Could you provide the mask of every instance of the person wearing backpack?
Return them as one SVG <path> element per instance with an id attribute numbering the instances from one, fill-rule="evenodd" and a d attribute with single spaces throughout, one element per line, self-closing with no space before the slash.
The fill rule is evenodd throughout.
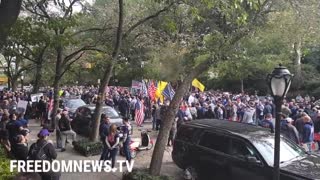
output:
<path id="1" fill-rule="evenodd" d="M 39 138 L 36 143 L 33 143 L 30 148 L 28 155 L 28 159 L 31 160 L 36 160 L 49 161 L 51 162 L 57 158 L 57 153 L 56 153 L 54 145 L 50 142 L 48 141 L 48 137 L 50 134 L 48 130 L 46 129 L 41 129 L 39 133 L 38 134 L 38 138 Z M 43 180 L 59 180 L 60 178 L 60 173 L 54 172 L 50 170 L 49 172 L 43 172 L 39 173 L 41 176 Z"/>

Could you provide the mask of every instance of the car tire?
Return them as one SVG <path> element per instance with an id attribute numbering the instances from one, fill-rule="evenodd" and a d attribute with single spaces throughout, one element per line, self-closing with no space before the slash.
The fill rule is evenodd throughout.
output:
<path id="1" fill-rule="evenodd" d="M 191 166 L 187 167 L 185 170 L 184 179 L 187 180 L 199 180 L 198 174 L 195 168 Z"/>

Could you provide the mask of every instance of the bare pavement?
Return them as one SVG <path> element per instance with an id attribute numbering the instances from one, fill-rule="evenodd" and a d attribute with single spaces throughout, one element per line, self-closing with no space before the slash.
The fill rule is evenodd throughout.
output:
<path id="1" fill-rule="evenodd" d="M 122 180 L 122 173 L 118 172 L 112 173 L 105 173 L 99 172 L 101 173 L 62 173 L 61 180 Z M 172 160 L 171 155 L 172 148 L 167 147 L 164 154 L 163 163 L 161 171 L 161 174 L 168 175 L 178 180 L 182 180 L 182 170 L 177 167 Z M 100 155 L 96 156 L 85 157 L 74 150 L 70 141 L 70 143 L 66 145 L 66 151 L 62 152 L 57 148 L 58 155 L 57 160 L 99 160 Z M 137 156 L 134 160 L 134 168 L 148 168 L 150 163 L 153 149 L 151 150 L 138 152 Z M 37 140 L 37 133 L 41 130 L 40 123 L 30 119 L 29 124 L 29 128 L 31 132 L 29 136 L 29 146 Z M 134 131 L 133 138 L 140 138 L 140 132 L 136 126 L 134 126 Z M 144 125 L 143 129 L 151 129 L 151 123 L 147 121 Z M 149 134 L 153 140 L 156 140 L 157 132 L 153 131 Z M 55 133 L 51 133 L 49 139 L 55 143 Z M 117 160 L 124 160 L 126 159 L 118 154 Z"/>

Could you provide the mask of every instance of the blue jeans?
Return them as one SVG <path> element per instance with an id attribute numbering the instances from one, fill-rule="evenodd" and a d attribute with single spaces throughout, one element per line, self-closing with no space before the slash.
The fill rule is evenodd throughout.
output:
<path id="1" fill-rule="evenodd" d="M 112 165 L 111 163 L 112 168 L 114 168 L 116 157 L 118 150 L 118 148 L 115 148 L 111 150 L 107 150 L 110 152 L 109 160 L 111 157 L 111 159 Z"/>
<path id="2" fill-rule="evenodd" d="M 131 161 L 131 157 L 130 146 L 131 137 L 127 137 L 127 138 L 123 145 L 124 152 L 126 159 L 126 160 L 130 162 Z"/>
<path id="3" fill-rule="evenodd" d="M 104 161 L 110 159 L 109 152 L 108 153 L 108 148 L 105 142 L 103 142 L 103 148 L 102 153 L 100 158 L 100 162 L 102 159 Z"/>

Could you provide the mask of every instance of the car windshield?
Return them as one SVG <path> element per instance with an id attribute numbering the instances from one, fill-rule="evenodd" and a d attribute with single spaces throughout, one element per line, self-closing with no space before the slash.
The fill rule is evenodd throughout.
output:
<path id="1" fill-rule="evenodd" d="M 288 140 L 284 138 L 281 138 L 280 145 L 280 164 L 284 162 L 290 161 L 295 159 L 299 157 L 302 157 L 306 155 L 306 153 L 302 148 Z M 274 138 L 272 137 L 268 137 L 266 138 L 262 138 L 251 140 L 254 145 L 258 150 L 269 165 L 269 166 L 273 166 L 274 158 Z"/>
<path id="2" fill-rule="evenodd" d="M 73 109 L 79 108 L 78 107 L 86 105 L 86 103 L 81 99 L 71 99 L 67 101 L 66 102 L 65 106 L 68 108 Z"/>
<path id="3" fill-rule="evenodd" d="M 105 107 L 107 108 L 103 108 L 103 113 L 107 115 L 106 116 L 110 117 L 111 118 L 116 118 L 120 117 L 118 113 L 112 108 L 110 107 Z"/>

